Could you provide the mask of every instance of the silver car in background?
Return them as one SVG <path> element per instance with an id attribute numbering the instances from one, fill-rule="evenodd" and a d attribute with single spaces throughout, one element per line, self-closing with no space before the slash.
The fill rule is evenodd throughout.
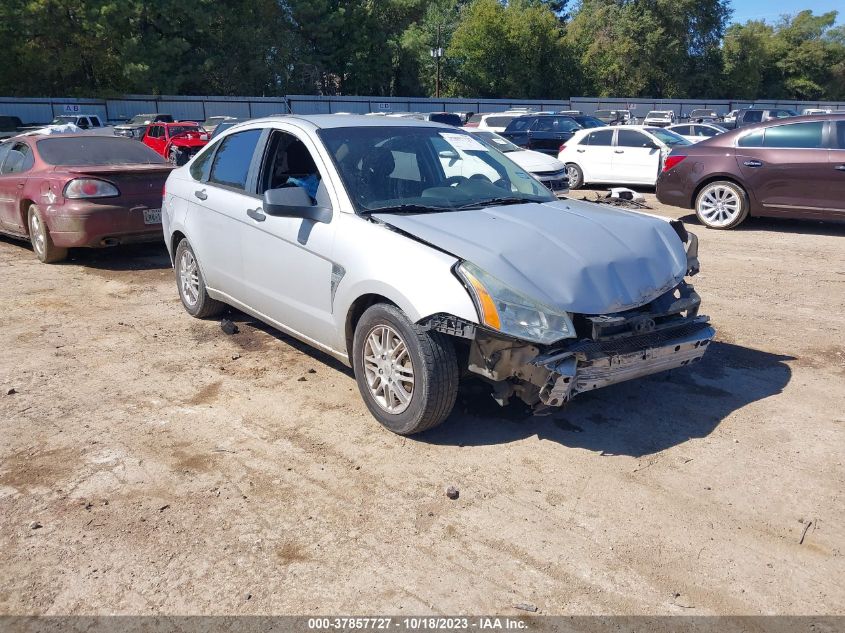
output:
<path id="1" fill-rule="evenodd" d="M 419 433 L 444 421 L 454 406 L 460 378 L 469 375 L 485 380 L 501 405 L 516 396 L 540 411 L 563 405 L 578 393 L 699 361 L 715 333 L 699 311 L 700 299 L 684 277 L 698 272 L 697 241 L 680 223 L 590 203 L 556 199 L 548 189 L 503 154 L 461 129 L 422 121 L 371 117 L 319 115 L 277 117 L 248 121 L 225 131 L 186 165 L 173 171 L 167 182 L 162 215 L 165 238 L 174 263 L 179 294 L 186 311 L 196 317 L 211 317 L 229 304 L 351 365 L 362 396 L 371 413 L 387 428 L 399 434 Z"/>

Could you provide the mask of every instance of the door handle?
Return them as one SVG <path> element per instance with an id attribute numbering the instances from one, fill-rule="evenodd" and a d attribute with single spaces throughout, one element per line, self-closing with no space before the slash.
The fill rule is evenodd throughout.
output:
<path id="1" fill-rule="evenodd" d="M 839 165 L 835 167 L 836 170 L 845 172 L 845 164 L 841 165 Z"/>
<path id="2" fill-rule="evenodd" d="M 583 153 L 586 151 L 583 149 L 577 149 L 576 151 L 579 153 Z"/>
<path id="3" fill-rule="evenodd" d="M 625 153 L 624 152 L 624 150 L 614 150 L 614 153 L 619 154 Z"/>
<path id="4" fill-rule="evenodd" d="M 207 195 L 204 190 L 197 190 L 193 193 L 198 199 L 202 200 L 206 200 L 208 196 Z"/>
<path id="5" fill-rule="evenodd" d="M 17 188 L 20 189 L 24 188 L 25 184 L 26 183 L 17 183 Z"/>
<path id="6" fill-rule="evenodd" d="M 761 167 L 763 166 L 763 162 L 762 162 L 758 160 L 748 160 L 743 163 L 745 166 L 754 168 Z"/>
<path id="7" fill-rule="evenodd" d="M 266 220 L 266 216 L 259 207 L 255 209 L 251 209 L 247 210 L 247 215 L 251 218 L 257 222 L 262 222 Z"/>

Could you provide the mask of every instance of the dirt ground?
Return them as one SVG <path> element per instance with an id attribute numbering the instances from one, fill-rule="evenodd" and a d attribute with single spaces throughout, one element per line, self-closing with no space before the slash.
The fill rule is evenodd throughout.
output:
<path id="1" fill-rule="evenodd" d="M 369 416 L 348 369 L 236 312 L 241 333 L 227 337 L 216 320 L 195 321 L 182 310 L 165 249 L 156 245 L 101 251 L 76 251 L 65 265 L 38 264 L 28 245 L 0 238 L 0 300 L 4 308 L 0 342 L 0 614 L 145 614 L 518 613 L 512 605 L 530 602 L 543 614 L 845 614 L 845 225 L 754 220 L 735 232 L 707 231 L 678 208 L 655 212 L 683 218 L 700 238 L 702 273 L 693 280 L 719 337 L 700 365 L 582 395 L 555 417 L 531 418 L 518 404 L 502 410 L 487 396 L 465 389 L 448 423 L 418 438 L 402 438 L 385 431 Z M 450 484 L 461 489 L 458 501 L 445 497 Z"/>

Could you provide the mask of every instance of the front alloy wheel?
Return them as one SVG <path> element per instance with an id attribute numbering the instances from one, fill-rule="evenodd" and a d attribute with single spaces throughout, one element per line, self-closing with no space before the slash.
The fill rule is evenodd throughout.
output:
<path id="1" fill-rule="evenodd" d="M 367 382 L 372 397 L 380 407 L 390 414 L 397 414 L 405 411 L 410 403 L 414 390 L 414 370 L 407 347 L 401 336 L 390 325 L 377 325 L 368 334 L 365 342 L 363 364 Z"/>
<path id="2" fill-rule="evenodd" d="M 379 303 L 368 308 L 361 316 L 355 328 L 352 349 L 352 363 L 359 390 L 370 412 L 385 427 L 397 434 L 410 435 L 430 429 L 444 421 L 451 412 L 456 399 L 459 375 L 455 349 L 452 341 L 447 335 L 427 329 L 410 321 L 400 309 L 391 304 Z"/>

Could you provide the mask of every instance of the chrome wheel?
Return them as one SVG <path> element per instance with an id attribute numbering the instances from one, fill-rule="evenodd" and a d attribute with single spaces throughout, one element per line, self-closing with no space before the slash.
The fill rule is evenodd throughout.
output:
<path id="1" fill-rule="evenodd" d="M 580 174 L 578 168 L 573 165 L 569 165 L 566 170 L 569 186 L 571 188 L 575 188 L 579 186 Z"/>
<path id="2" fill-rule="evenodd" d="M 414 390 L 414 369 L 406 343 L 392 326 L 378 325 L 368 333 L 363 349 L 363 366 L 368 387 L 373 398 L 382 409 L 391 414 L 400 414 L 409 406 Z"/>
<path id="3" fill-rule="evenodd" d="M 710 226 L 717 227 L 724 227 L 736 221 L 742 210 L 742 201 L 735 189 L 722 185 L 714 185 L 707 188 L 701 193 L 698 205 L 698 213 L 703 222 Z"/>
<path id="4" fill-rule="evenodd" d="M 190 250 L 185 250 L 182 254 L 179 263 L 179 270 L 180 288 L 183 299 L 190 307 L 195 307 L 199 299 L 200 289 L 199 271 L 196 260 Z"/>
<path id="5" fill-rule="evenodd" d="M 46 235 L 45 228 L 40 219 L 37 213 L 31 211 L 29 220 L 31 241 L 35 250 L 37 255 L 41 258 L 44 258 L 46 243 Z"/>

